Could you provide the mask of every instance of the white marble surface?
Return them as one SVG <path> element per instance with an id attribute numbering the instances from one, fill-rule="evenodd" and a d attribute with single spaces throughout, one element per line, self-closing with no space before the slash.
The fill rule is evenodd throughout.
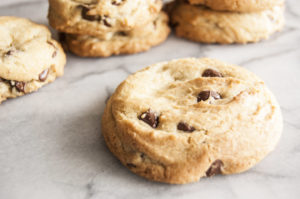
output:
<path id="1" fill-rule="evenodd" d="M 269 40 L 257 44 L 224 46 L 218 45 L 201 45 L 171 36 L 165 43 L 145 53 L 127 56 L 118 56 L 102 59 L 83 59 L 69 54 L 65 75 L 61 78 L 37 92 L 17 99 L 7 101 L 0 105 L 0 199 L 54 199 L 139 198 L 220 198 L 225 199 L 246 198 L 273 198 L 300 198 L 300 40 L 300 2 L 296 0 L 289 0 L 286 14 L 287 24 L 283 32 L 276 34 Z M 105 105 L 104 101 L 117 85 L 131 73 L 150 64 L 171 59 L 190 56 L 200 57 L 205 56 L 216 58 L 231 63 L 241 65 L 262 77 L 277 97 L 280 103 L 284 117 L 284 130 L 282 138 L 276 150 L 264 160 L 248 172 L 230 176 L 219 176 L 209 179 L 203 179 L 196 183 L 182 186 L 150 182 L 131 173 L 118 162 L 107 149 L 101 135 L 100 126 L 100 119 Z M 0 15 L 15 15 L 30 18 L 36 22 L 47 24 L 47 1 L 36 1 L 32 3 L 7 5 L 13 1 L 5 1 L 6 5 L 0 5 Z"/>

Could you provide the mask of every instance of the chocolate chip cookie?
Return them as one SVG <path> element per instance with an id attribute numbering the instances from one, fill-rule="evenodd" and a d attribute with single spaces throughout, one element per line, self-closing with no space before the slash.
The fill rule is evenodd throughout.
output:
<path id="1" fill-rule="evenodd" d="M 229 174 L 238 173 L 248 170 L 261 160 L 274 149 L 281 135 L 283 123 L 280 108 L 275 98 L 262 80 L 252 73 L 240 67 L 227 64 L 211 59 L 206 58 L 200 59 L 188 58 L 160 63 L 150 66 L 130 76 L 120 85 L 109 99 L 102 118 L 102 133 L 109 149 L 123 164 L 133 172 L 148 179 L 167 183 L 182 184 L 198 181 L 201 177 L 209 177 L 219 174 Z"/>
<path id="2" fill-rule="evenodd" d="M 208 7 L 214 10 L 225 11 L 246 12 L 253 12 L 260 11 L 268 9 L 270 9 L 275 6 L 281 6 L 284 4 L 284 0 L 254 0 L 256 1 L 250 0 L 188 0 L 189 3 L 197 5 L 203 5 Z"/>
<path id="3" fill-rule="evenodd" d="M 62 41 L 68 49 L 75 54 L 80 56 L 87 57 L 105 57 L 113 55 L 124 54 L 131 54 L 140 52 L 145 51 L 154 46 L 159 44 L 165 40 L 170 32 L 170 28 L 168 26 L 168 17 L 165 13 L 161 12 L 156 19 L 152 22 L 142 27 L 136 28 L 130 31 L 119 31 L 110 33 L 105 35 L 105 37 L 96 37 L 85 35 L 64 34 Z"/>
<path id="4" fill-rule="evenodd" d="M 275 6 L 268 10 L 248 13 L 244 13 L 220 11 L 215 11 L 203 6 L 197 6 L 191 5 L 182 1 L 177 1 L 171 5 L 172 8 L 170 13 L 171 17 L 171 21 L 174 26 L 176 34 L 177 35 L 194 41 L 206 43 L 219 43 L 223 44 L 257 42 L 263 39 L 267 39 L 273 33 L 282 29 L 284 24 L 284 6 Z"/>
<path id="5" fill-rule="evenodd" d="M 66 59 L 64 52 L 60 44 L 51 38 L 51 34 L 47 27 L 36 24 L 24 18 L 10 17 L 2 16 L 4 17 L 0 17 L 0 58 L 0 103 L 8 98 L 14 98 L 35 91 L 39 88 L 48 83 L 54 81 L 56 77 L 63 75 L 63 72 Z"/>
<path id="6" fill-rule="evenodd" d="M 145 24 L 149 23 L 155 19 L 160 11 L 162 6 L 162 1 L 160 0 L 108 0 L 49 0 L 49 11 L 48 16 L 50 25 L 57 30 L 63 32 L 74 34 L 79 34 L 96 36 L 100 36 L 100 37 L 109 32 L 122 31 L 128 31 L 138 26 L 142 26 Z"/>

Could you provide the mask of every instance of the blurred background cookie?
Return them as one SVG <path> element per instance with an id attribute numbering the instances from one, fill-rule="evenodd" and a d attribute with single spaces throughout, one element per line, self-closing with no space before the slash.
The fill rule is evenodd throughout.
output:
<path id="1" fill-rule="evenodd" d="M 0 53 L 2 58 L 0 60 L 0 103 L 8 98 L 14 98 L 37 90 L 44 85 L 55 80 L 58 77 L 63 75 L 64 67 L 66 60 L 65 54 L 60 44 L 51 38 L 51 34 L 46 26 L 36 24 L 24 18 L 12 17 L 4 17 L 0 17 Z"/>
<path id="2" fill-rule="evenodd" d="M 284 2 L 284 0 L 254 0 L 256 1 L 250 0 L 186 0 L 190 3 L 196 5 L 203 5 L 208 7 L 214 10 L 225 11 L 246 12 L 252 12 L 265 10 L 270 9 L 275 6 L 282 6 Z"/>
<path id="3" fill-rule="evenodd" d="M 164 41 L 170 33 L 170 29 L 168 25 L 168 16 L 162 11 L 155 21 L 145 25 L 145 26 L 136 28 L 130 31 L 120 31 L 107 35 L 106 34 L 106 38 L 100 38 L 93 36 L 84 35 L 64 34 L 62 41 L 68 50 L 79 56 L 88 57 L 105 57 L 113 55 L 124 54 L 131 54 L 148 50 L 153 46 L 157 45 Z"/>
<path id="4" fill-rule="evenodd" d="M 251 42 L 257 42 L 263 39 L 267 39 L 275 32 L 282 30 L 284 23 L 284 6 L 280 4 L 264 10 L 253 12 L 239 12 L 217 11 L 201 5 L 192 5 L 181 0 L 171 3 L 168 10 L 170 14 L 171 22 L 175 30 L 177 36 L 186 38 L 197 42 L 210 43 L 218 43 L 222 44 L 241 43 L 243 44 Z"/>

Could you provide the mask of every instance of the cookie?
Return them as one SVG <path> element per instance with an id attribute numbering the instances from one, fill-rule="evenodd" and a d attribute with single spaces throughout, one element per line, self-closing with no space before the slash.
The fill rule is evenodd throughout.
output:
<path id="1" fill-rule="evenodd" d="M 4 17 L 0 17 L 0 58 L 0 103 L 8 98 L 14 98 L 35 91 L 42 86 L 50 82 L 54 81 L 57 76 L 62 76 L 66 59 L 64 52 L 60 44 L 51 38 L 51 34 L 46 26 L 36 24 L 24 18 L 12 17 L 2 16 Z"/>
<path id="2" fill-rule="evenodd" d="M 257 12 L 248 13 L 226 12 L 214 11 L 203 6 L 194 6 L 182 1 L 178 1 L 172 5 L 171 17 L 171 21 L 175 28 L 175 31 L 177 36 L 186 38 L 194 41 L 206 43 L 219 43 L 223 44 L 257 42 L 263 39 L 267 39 L 273 33 L 282 29 L 284 25 L 284 7 L 280 6 L 276 6 L 271 9 Z"/>
<path id="3" fill-rule="evenodd" d="M 141 1 L 131 0 L 69 0 L 49 0 L 49 10 L 48 17 L 50 25 L 58 31 L 74 34 L 81 34 L 95 36 L 101 36 L 106 33 L 118 31 L 128 31 L 138 26 L 142 26 L 152 21 L 156 18 L 162 7 L 162 0 L 145 0 Z"/>
<path id="4" fill-rule="evenodd" d="M 205 58 L 200 59 L 189 58 L 159 63 L 146 68 L 128 77 L 116 90 L 107 103 L 102 119 L 102 133 L 109 149 L 123 164 L 133 172 L 148 179 L 161 182 L 179 184 L 194 182 L 203 177 L 210 177 L 217 174 L 229 174 L 238 173 L 248 170 L 260 161 L 273 150 L 281 135 L 283 123 L 280 108 L 276 100 L 262 80 L 252 73 L 240 67 L 226 64 L 216 60 Z"/>
<path id="5" fill-rule="evenodd" d="M 188 0 L 189 3 L 197 5 L 203 5 L 208 7 L 214 10 L 223 11 L 245 12 L 251 12 L 262 11 L 268 9 L 270 9 L 275 6 L 281 6 L 284 4 L 284 0 L 254 0 L 256 1 L 250 0 Z"/>
<path id="6" fill-rule="evenodd" d="M 140 52 L 145 51 L 154 46 L 159 44 L 165 40 L 170 32 L 170 28 L 168 26 L 168 17 L 165 13 L 161 12 L 156 20 L 142 27 L 136 28 L 130 31 L 118 31 L 110 34 L 106 34 L 106 38 L 101 38 L 85 35 L 79 35 L 65 34 L 62 41 L 68 49 L 75 54 L 84 57 L 105 57 L 113 55 L 124 54 L 131 54 Z"/>

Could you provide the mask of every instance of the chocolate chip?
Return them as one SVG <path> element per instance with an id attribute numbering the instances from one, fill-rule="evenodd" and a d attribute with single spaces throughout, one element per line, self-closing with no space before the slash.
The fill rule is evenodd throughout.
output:
<path id="1" fill-rule="evenodd" d="M 136 168 L 137 166 L 136 165 L 131 163 L 127 163 L 127 165 L 126 163 L 127 167 L 132 168 Z"/>
<path id="2" fill-rule="evenodd" d="M 51 41 L 47 41 L 48 44 L 52 46 L 55 50 L 52 55 L 52 59 L 53 58 L 57 55 L 57 48 Z"/>
<path id="3" fill-rule="evenodd" d="M 139 119 L 150 125 L 151 127 L 155 128 L 157 127 L 159 122 L 159 118 L 155 112 L 154 112 L 150 109 L 147 110 L 149 111 L 142 113 L 139 117 Z"/>
<path id="4" fill-rule="evenodd" d="M 47 41 L 47 43 L 55 48 L 57 47 L 50 41 Z"/>
<path id="5" fill-rule="evenodd" d="M 25 91 L 25 87 L 26 83 L 25 82 L 15 81 L 15 85 L 16 89 L 20 92 L 24 92 Z"/>
<path id="6" fill-rule="evenodd" d="M 220 94 L 214 91 L 207 90 L 209 91 L 203 91 L 198 94 L 197 98 L 197 102 L 204 101 L 208 100 L 210 96 L 214 98 L 216 100 L 221 99 L 221 98 Z"/>
<path id="7" fill-rule="evenodd" d="M 10 50 L 6 52 L 5 55 L 5 56 L 9 56 L 13 54 L 14 51 L 12 50 Z"/>
<path id="8" fill-rule="evenodd" d="M 0 76 L 0 82 L 4 82 L 4 78 L 3 80 Z"/>
<path id="9" fill-rule="evenodd" d="M 127 36 L 127 33 L 122 31 L 120 31 L 115 34 L 118 36 Z"/>
<path id="10" fill-rule="evenodd" d="M 118 6 L 124 3 L 124 0 L 113 0 L 112 3 L 112 5 L 114 5 Z"/>
<path id="11" fill-rule="evenodd" d="M 196 129 L 195 128 L 191 126 L 184 122 L 179 122 L 177 126 L 177 129 L 180 130 L 187 132 L 192 132 Z"/>
<path id="12" fill-rule="evenodd" d="M 79 5 L 78 8 L 81 8 L 81 15 L 83 19 L 90 21 L 99 21 L 101 20 L 101 16 L 99 15 L 89 15 L 88 13 L 90 10 L 91 9 L 82 5 Z"/>
<path id="13" fill-rule="evenodd" d="M 26 83 L 25 82 L 17 81 L 9 80 L 11 81 L 8 81 L 11 86 L 12 87 L 16 87 L 17 91 L 22 92 L 26 91 L 25 90 L 25 87 Z"/>
<path id="14" fill-rule="evenodd" d="M 215 70 L 211 69 L 207 69 L 203 72 L 202 76 L 205 77 L 223 77 L 223 75 L 219 72 Z"/>
<path id="15" fill-rule="evenodd" d="M 206 172 L 206 176 L 209 177 L 213 176 L 217 174 L 221 174 L 221 172 L 222 174 L 221 167 L 224 166 L 223 162 L 221 160 L 217 160 L 215 161 L 214 161 L 210 167 Z"/>
<path id="16" fill-rule="evenodd" d="M 46 69 L 40 73 L 39 76 L 39 80 L 43 82 L 44 81 L 47 79 L 49 71 L 49 69 Z"/>
<path id="17" fill-rule="evenodd" d="M 104 15 L 103 22 L 105 26 L 112 27 L 112 25 L 108 22 L 108 18 L 109 19 L 107 15 Z"/>

